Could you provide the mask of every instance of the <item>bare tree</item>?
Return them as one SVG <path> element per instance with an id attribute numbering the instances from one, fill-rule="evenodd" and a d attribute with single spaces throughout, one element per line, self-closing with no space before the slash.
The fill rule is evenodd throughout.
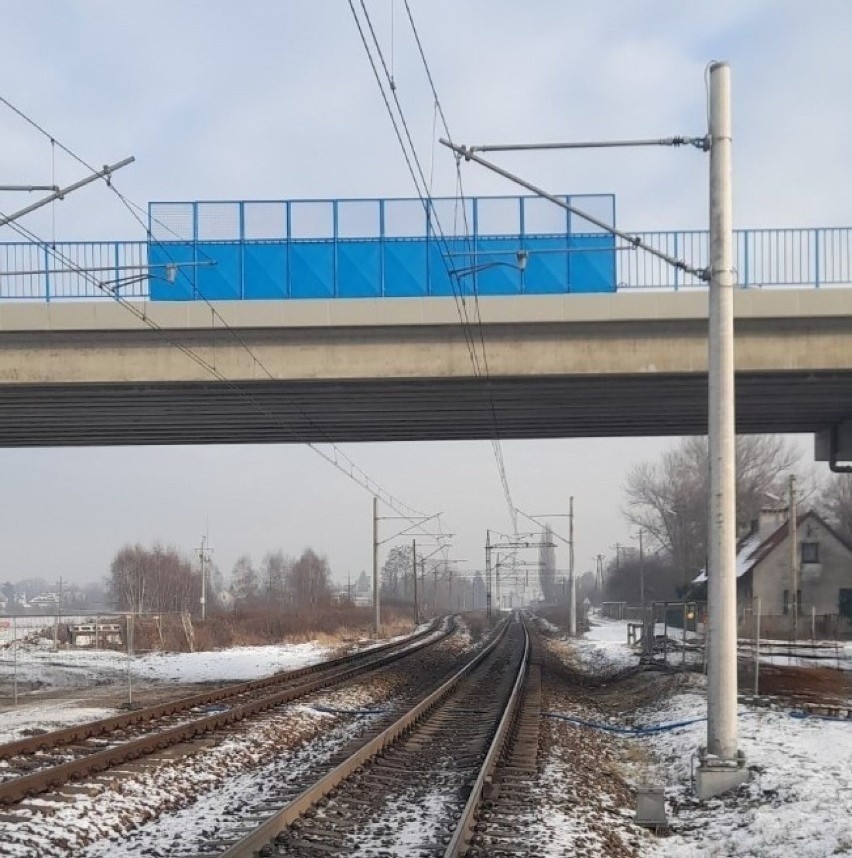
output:
<path id="1" fill-rule="evenodd" d="M 173 548 L 165 548 L 157 543 L 152 550 L 138 545 L 125 545 L 116 555 L 111 564 L 107 585 L 110 600 L 119 610 L 165 612 L 190 610 L 197 602 L 200 592 L 200 578 L 191 563 Z"/>
<path id="2" fill-rule="evenodd" d="M 260 569 L 260 579 L 265 598 L 272 604 L 280 604 L 284 602 L 286 593 L 286 583 L 294 562 L 291 558 L 285 556 L 281 549 L 267 553 L 264 557 Z"/>
<path id="3" fill-rule="evenodd" d="M 847 540 L 852 541 L 852 475 L 846 474 L 834 474 L 822 490 L 819 500 L 819 507 L 828 520 Z"/>
<path id="4" fill-rule="evenodd" d="M 244 607 L 258 600 L 259 592 L 259 580 L 257 572 L 252 565 L 251 558 L 247 555 L 242 555 L 236 561 L 232 571 L 230 588 L 235 607 Z"/>
<path id="5" fill-rule="evenodd" d="M 381 571 L 382 579 L 382 594 L 385 598 L 396 599 L 406 598 L 409 590 L 413 590 L 412 571 L 412 547 L 409 545 L 393 546 L 389 552 Z"/>
<path id="6" fill-rule="evenodd" d="M 291 568 L 287 583 L 291 602 L 296 607 L 314 607 L 328 602 L 331 596 L 329 584 L 330 578 L 330 572 L 327 559 L 316 554 L 312 549 L 307 548 Z"/>
<path id="7" fill-rule="evenodd" d="M 691 437 L 680 441 L 676 447 L 663 453 L 659 461 L 636 465 L 628 473 L 624 487 L 626 499 L 625 515 L 630 522 L 640 527 L 649 535 L 651 546 L 670 556 L 684 584 L 706 563 L 709 504 L 709 455 L 707 438 Z M 747 530 L 756 519 L 768 496 L 784 497 L 786 476 L 801 458 L 798 450 L 782 436 L 776 435 L 738 436 L 736 453 L 737 469 L 737 527 L 740 532 Z"/>

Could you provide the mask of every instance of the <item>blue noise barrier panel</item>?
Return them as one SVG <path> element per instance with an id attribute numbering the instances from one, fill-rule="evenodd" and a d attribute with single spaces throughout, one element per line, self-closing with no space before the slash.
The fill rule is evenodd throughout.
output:
<path id="1" fill-rule="evenodd" d="M 261 300 L 449 296 L 456 294 L 488 296 L 612 292 L 616 290 L 615 237 L 556 206 L 542 212 L 540 199 L 529 197 L 467 198 L 464 219 L 454 213 L 460 200 L 434 200 L 430 210 L 419 200 L 363 200 L 149 203 L 150 296 L 152 300 Z M 614 198 L 610 195 L 564 199 L 614 224 Z M 445 235 L 437 214 L 444 212 L 445 226 L 470 228 L 466 235 Z M 588 232 L 572 232 L 571 223 L 587 227 Z"/>

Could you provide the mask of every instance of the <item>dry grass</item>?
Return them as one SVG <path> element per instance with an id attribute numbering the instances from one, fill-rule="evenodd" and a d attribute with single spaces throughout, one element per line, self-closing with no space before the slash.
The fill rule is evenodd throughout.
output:
<path id="1" fill-rule="evenodd" d="M 335 605 L 297 611 L 288 611 L 275 608 L 248 610 L 212 616 L 205 621 L 193 619 L 194 647 L 199 652 L 233 646 L 247 646 L 314 641 L 331 648 L 338 648 L 372 635 L 372 608 Z M 141 650 L 188 651 L 190 647 L 180 617 L 175 615 L 163 615 L 159 626 L 153 619 L 138 623 L 135 632 L 136 648 Z M 409 607 L 389 605 L 383 608 L 381 637 L 385 638 L 409 633 L 415 628 Z"/>

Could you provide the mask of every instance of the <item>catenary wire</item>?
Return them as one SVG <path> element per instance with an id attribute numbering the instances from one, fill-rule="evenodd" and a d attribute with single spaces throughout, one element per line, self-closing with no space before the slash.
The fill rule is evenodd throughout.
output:
<path id="1" fill-rule="evenodd" d="M 49 245 L 32 232 L 17 224 L 8 224 L 20 234 L 45 247 L 58 259 L 111 297 L 207 371 L 251 402 L 254 407 L 291 435 L 293 430 L 233 381 L 227 378 L 210 363 L 169 335 L 165 329 L 155 323 L 144 312 L 92 276 L 68 257 L 56 250 L 55 241 Z M 325 440 L 326 444 L 332 448 L 333 456 L 311 442 L 305 442 L 311 450 L 398 513 L 413 518 L 422 517 L 422 513 L 394 496 L 377 482 L 333 441 Z M 75 152 L 52 136 L 46 129 L 1 95 L 0 101 L 49 140 L 52 148 L 58 147 L 81 165 L 95 172 L 94 168 Z M 243 339 L 227 322 L 216 308 L 195 285 L 195 290 L 209 308 L 212 314 L 233 337 L 271 381 L 276 378 Z M 138 213 L 145 210 L 125 196 L 110 180 L 108 185 L 151 239 L 151 232 Z M 323 431 L 297 403 L 293 403 L 294 408 L 318 433 Z M 159 222 L 165 228 L 175 234 L 168 226 Z M 168 258 L 174 261 L 167 251 Z M 185 272 L 179 272 L 186 278 Z"/>
<path id="2" fill-rule="evenodd" d="M 457 279 L 449 263 L 449 250 L 443 229 L 429 193 L 426 179 L 397 94 L 397 88 L 389 71 L 364 0 L 360 0 L 361 6 L 393 98 L 411 151 L 411 155 L 417 167 L 423 187 L 421 191 L 396 121 L 352 1 L 348 1 L 385 104 L 417 190 L 425 207 L 432 213 L 438 230 L 439 246 L 442 251 L 442 257 L 455 297 Z M 499 437 L 499 427 L 487 363 L 487 354 L 476 286 L 474 280 L 473 292 L 484 371 L 479 367 L 472 333 L 466 336 L 470 341 L 469 350 L 475 374 L 484 378 L 489 400 L 494 432 L 492 443 L 499 475 L 514 528 L 518 527 Z M 445 131 L 449 135 L 447 123 L 437 93 L 410 10 L 406 3 L 409 19 L 415 31 L 415 36 Z M 463 327 L 471 325 L 462 293 L 461 301 L 464 311 L 464 320 L 460 309 L 459 316 Z M 470 232 L 467 220 L 466 205 L 463 205 L 466 241 L 470 242 Z M 461 178 L 458 160 L 456 164 L 459 183 Z M 460 301 L 456 298 L 457 308 Z M 462 286 L 458 283 L 460 293 Z"/>

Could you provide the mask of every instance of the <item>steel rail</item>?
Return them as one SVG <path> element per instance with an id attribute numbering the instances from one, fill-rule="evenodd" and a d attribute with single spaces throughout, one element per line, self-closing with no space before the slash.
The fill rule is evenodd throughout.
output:
<path id="1" fill-rule="evenodd" d="M 526 621 L 522 620 L 524 632 L 524 651 L 514 685 L 498 727 L 471 791 L 464 809 L 444 854 L 445 858 L 458 858 L 463 855 L 469 846 L 476 820 L 476 812 L 486 787 L 490 785 L 492 776 L 500 760 L 523 698 L 524 686 L 527 675 L 531 648 L 530 636 Z"/>
<path id="2" fill-rule="evenodd" d="M 449 622 L 440 636 L 433 639 L 420 639 L 433 632 L 434 628 L 417 635 L 418 642 L 411 646 L 411 638 L 385 645 L 369 652 L 383 651 L 379 657 L 327 675 L 322 675 L 309 681 L 217 713 L 157 732 L 27 775 L 16 777 L 0 784 L 0 805 L 12 803 L 63 784 L 70 780 L 98 772 L 127 761 L 137 759 L 165 748 L 194 738 L 199 735 L 222 728 L 322 689 L 385 666 L 415 653 L 447 636 L 452 630 L 453 624 Z M 387 654 L 390 647 L 399 648 Z M 353 657 L 343 657 L 344 661 Z"/>
<path id="3" fill-rule="evenodd" d="M 364 660 L 370 661 L 372 657 L 396 648 L 405 647 L 423 639 L 434 633 L 438 628 L 440 620 L 432 621 L 426 629 L 402 640 L 393 641 L 368 649 L 287 671 L 279 672 L 265 678 L 232 684 L 153 706 L 142 708 L 123 714 L 80 724 L 32 737 L 17 740 L 0 745 L 0 760 L 86 740 L 137 724 L 222 701 L 248 693 L 281 684 Z M 449 634 L 452 629 L 449 624 L 443 635 Z"/>
<path id="4" fill-rule="evenodd" d="M 370 760 L 396 741 L 455 690 L 462 680 L 489 656 L 503 639 L 509 627 L 509 623 L 505 622 L 489 644 L 464 666 L 388 727 L 292 800 L 285 806 L 219 855 L 218 858 L 252 858 L 290 825 L 319 802 L 322 798 Z"/>

